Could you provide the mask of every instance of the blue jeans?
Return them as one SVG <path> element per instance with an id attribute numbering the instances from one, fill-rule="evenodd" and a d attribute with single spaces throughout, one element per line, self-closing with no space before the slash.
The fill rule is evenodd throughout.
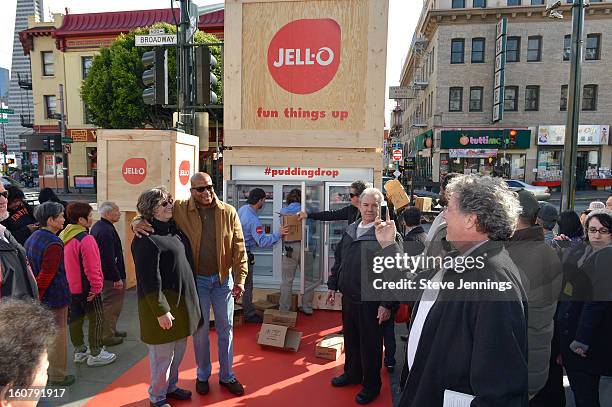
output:
<path id="1" fill-rule="evenodd" d="M 166 399 L 166 394 L 176 390 L 177 386 L 179 371 L 179 366 L 183 358 L 186 348 L 187 339 L 185 338 L 173 342 L 162 344 L 152 345 L 148 344 L 151 373 L 151 382 L 148 391 L 151 402 L 155 403 Z"/>
<path id="2" fill-rule="evenodd" d="M 201 381 L 207 381 L 211 374 L 209 331 L 210 309 L 212 304 L 215 320 L 215 328 L 218 339 L 218 353 L 220 368 L 219 377 L 222 382 L 227 382 L 236 377 L 232 371 L 233 355 L 233 324 L 234 302 L 231 293 L 233 286 L 233 279 L 231 274 L 225 282 L 221 284 L 219 275 L 209 276 L 197 276 L 196 283 L 203 320 L 203 324 L 197 331 L 193 337 L 195 356 L 197 366 L 197 378 Z"/>

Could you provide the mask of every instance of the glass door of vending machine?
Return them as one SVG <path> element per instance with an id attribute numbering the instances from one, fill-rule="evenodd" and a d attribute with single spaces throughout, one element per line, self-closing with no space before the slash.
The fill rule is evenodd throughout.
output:
<path id="1" fill-rule="evenodd" d="M 324 252 L 325 260 L 323 278 L 323 282 L 325 285 L 334 264 L 334 256 L 336 248 L 342 237 L 342 236 L 348 225 L 348 221 L 332 221 L 330 222 L 319 222 L 325 225 L 325 243 Z M 324 210 L 329 211 L 337 210 L 351 204 L 349 192 L 350 192 L 350 183 L 334 183 L 328 182 L 326 185 L 326 198 Z"/>

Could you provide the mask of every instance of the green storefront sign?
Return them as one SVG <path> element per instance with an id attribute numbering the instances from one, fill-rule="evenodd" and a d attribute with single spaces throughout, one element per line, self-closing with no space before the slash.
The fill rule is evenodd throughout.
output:
<path id="1" fill-rule="evenodd" d="M 485 148 L 508 149 L 529 149 L 531 138 L 531 130 L 495 129 L 489 130 L 464 130 L 466 131 L 445 130 L 441 131 L 441 148 L 444 149 Z"/>

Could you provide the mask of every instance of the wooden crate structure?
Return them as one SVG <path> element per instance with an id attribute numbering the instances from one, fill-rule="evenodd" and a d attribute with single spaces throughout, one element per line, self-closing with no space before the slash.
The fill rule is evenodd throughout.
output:
<path id="1" fill-rule="evenodd" d="M 388 0 L 230 0 L 225 2 L 224 93 L 224 144 L 233 148 L 224 153 L 224 179 L 230 179 L 232 165 L 253 165 L 354 168 L 373 168 L 376 185 L 381 179 L 387 34 Z"/>
<path id="2" fill-rule="evenodd" d="M 199 141 L 197 137 L 174 131 L 137 129 L 133 130 L 99 129 L 97 133 L 98 154 L 97 193 L 97 202 L 111 201 L 117 203 L 122 213 L 122 219 L 116 226 L 123 242 L 128 288 L 135 285 L 134 264 L 130 248 L 133 237 L 130 225 L 131 220 L 136 216 L 136 206 L 138 198 L 143 191 L 161 185 L 165 186 L 175 199 L 188 199 L 190 195 L 189 182 L 191 175 L 198 171 Z"/>

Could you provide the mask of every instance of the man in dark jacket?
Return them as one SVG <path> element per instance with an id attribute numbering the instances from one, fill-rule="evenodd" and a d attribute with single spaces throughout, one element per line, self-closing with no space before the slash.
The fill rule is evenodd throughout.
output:
<path id="1" fill-rule="evenodd" d="M 421 225 L 421 221 L 422 213 L 418 207 L 408 207 L 401 212 L 401 220 L 403 223 L 405 232 L 403 237 L 404 243 L 404 249 L 406 253 L 412 256 L 422 253 L 425 247 L 427 235 Z"/>
<path id="2" fill-rule="evenodd" d="M 307 218 L 315 220 L 326 221 L 336 221 L 347 220 L 349 225 L 361 218 L 359 207 L 359 198 L 367 186 L 366 182 L 358 180 L 353 182 L 350 186 L 349 193 L 351 204 L 337 210 L 329 211 L 324 211 L 312 213 L 307 213 L 303 211 L 298 214 L 300 220 Z"/>
<path id="3" fill-rule="evenodd" d="M 27 262 L 25 251 L 21 245 L 4 225 L 0 225 L 0 298 L 12 296 L 18 298 L 28 297 L 38 299 L 38 290 L 35 278 Z M 0 221 L 6 220 L 9 216 L 7 205 L 8 203 L 8 193 L 0 182 Z"/>
<path id="4" fill-rule="evenodd" d="M 443 407 L 445 398 L 449 406 L 458 398 L 479 407 L 526 407 L 528 402 L 526 304 L 518 270 L 508 255 L 501 241 L 509 239 L 515 228 L 520 206 L 515 195 L 498 179 L 468 175 L 454 177 L 447 188 L 449 203 L 444 215 L 447 225 L 447 238 L 460 254 L 455 257 L 446 258 L 442 269 L 423 272 L 416 281 L 422 293 L 413 310 L 408 345 L 407 359 L 409 374 L 399 403 L 400 407 Z"/>
<path id="5" fill-rule="evenodd" d="M 92 226 L 90 234 L 95 238 L 99 248 L 102 270 L 104 277 L 103 295 L 104 323 L 102 338 L 104 346 L 112 346 L 121 344 L 127 333 L 116 329 L 117 321 L 122 309 L 125 291 L 126 277 L 123 252 L 120 238 L 113 224 L 119 221 L 121 214 L 117 205 L 112 202 L 102 202 L 98 209 L 101 219 Z"/>
<path id="6" fill-rule="evenodd" d="M 372 270 L 373 258 L 379 255 L 393 255 L 402 251 L 396 239 L 402 241 L 396 233 L 394 225 L 390 237 L 383 234 L 386 225 L 380 225 L 380 207 L 384 197 L 378 189 L 366 188 L 362 194 L 360 201 L 361 220 L 351 224 L 345 232 L 335 252 L 335 261 L 328 282 L 328 301 L 333 303 L 335 299 L 335 291 L 342 292 L 342 317 L 346 357 L 343 374 L 331 380 L 334 387 L 341 387 L 352 384 L 362 384 L 363 388 L 356 396 L 357 403 L 362 404 L 370 403 L 378 396 L 381 386 L 380 374 L 382 354 L 382 323 L 391 316 L 392 304 L 362 298 L 362 283 L 367 285 L 367 281 L 362 281 L 362 271 Z"/>
<path id="7" fill-rule="evenodd" d="M 518 195 L 522 210 L 518 220 L 517 229 L 506 247 L 510 256 L 519 270 L 529 304 L 528 311 L 528 364 L 529 394 L 531 399 L 545 385 L 549 374 L 549 365 L 551 353 L 551 345 L 554 329 L 554 317 L 561 288 L 562 278 L 562 270 L 560 261 L 555 251 L 544 242 L 544 229 L 534 223 L 539 209 L 538 201 L 531 192 L 524 190 L 519 190 Z"/>

